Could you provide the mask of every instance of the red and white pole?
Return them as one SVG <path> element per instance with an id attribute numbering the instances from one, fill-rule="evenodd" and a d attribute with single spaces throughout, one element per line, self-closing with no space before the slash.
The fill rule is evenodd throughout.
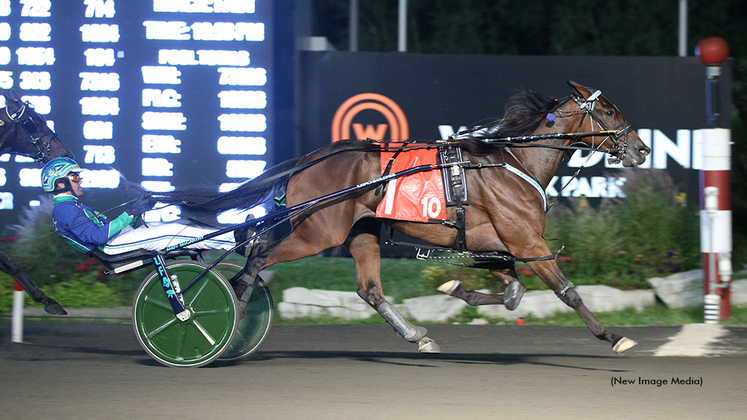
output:
<path id="1" fill-rule="evenodd" d="M 11 341 L 15 343 L 21 343 L 23 340 L 23 314 L 25 294 L 24 290 L 18 282 L 15 282 L 15 289 L 13 295 L 12 322 L 11 337 Z"/>
<path id="2" fill-rule="evenodd" d="M 696 53 L 706 66 L 706 99 L 708 122 L 708 129 L 703 129 L 703 164 L 700 176 L 701 198 L 700 203 L 701 249 L 703 266 L 704 292 L 704 317 L 706 323 L 715 323 L 730 316 L 729 286 L 731 277 L 732 227 L 730 199 L 731 139 L 729 129 L 719 128 L 721 124 L 719 93 L 719 80 L 721 72 L 721 64 L 728 58 L 729 50 L 725 41 L 718 37 L 708 37 L 699 42 Z"/>

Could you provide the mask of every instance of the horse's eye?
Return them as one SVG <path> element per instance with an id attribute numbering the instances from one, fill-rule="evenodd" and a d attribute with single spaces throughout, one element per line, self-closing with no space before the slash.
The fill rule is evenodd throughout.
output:
<path id="1" fill-rule="evenodd" d="M 609 116 L 613 116 L 615 114 L 614 110 L 607 110 L 605 113 L 605 115 Z"/>

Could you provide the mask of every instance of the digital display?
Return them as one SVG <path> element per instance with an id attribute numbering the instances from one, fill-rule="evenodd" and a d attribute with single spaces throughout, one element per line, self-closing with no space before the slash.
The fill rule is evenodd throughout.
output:
<path id="1" fill-rule="evenodd" d="M 272 8 L 270 0 L 159 0 L 137 1 L 111 0 L 0 0 L 0 88 L 7 90 L 13 88 L 45 118 L 85 171 L 83 182 L 86 203 L 102 211 L 129 198 L 120 191 L 120 175 L 153 191 L 170 190 L 178 186 L 217 185 L 225 191 L 258 175 L 272 162 L 272 85 L 273 81 Z M 45 194 L 40 187 L 40 165 L 28 158 L 0 155 L 0 221 L 4 225 L 15 223 L 22 208 L 39 204 L 39 196 Z M 178 209 L 169 207 L 147 212 L 146 221 L 169 221 L 180 217 Z M 246 214 L 222 214 L 219 223 L 242 223 Z"/>

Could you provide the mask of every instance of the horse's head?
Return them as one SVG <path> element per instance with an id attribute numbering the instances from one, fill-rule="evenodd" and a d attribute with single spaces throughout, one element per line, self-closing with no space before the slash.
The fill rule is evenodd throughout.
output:
<path id="1" fill-rule="evenodd" d="M 606 99 L 598 90 L 594 91 L 573 81 L 568 82 L 573 92 L 572 96 L 573 101 L 567 106 L 580 108 L 580 112 L 576 110 L 572 112 L 580 116 L 578 127 L 578 132 L 603 132 L 598 135 L 579 136 L 579 140 L 592 147 L 610 152 L 610 163 L 621 163 L 627 167 L 634 167 L 643 163 L 650 152 L 650 148 L 646 146 L 635 131 L 631 127 L 615 105 Z"/>
<path id="2" fill-rule="evenodd" d="M 15 91 L 11 91 L 10 95 L 3 91 L 6 103 L 5 109 L 0 112 L 0 153 L 15 153 L 25 155 L 35 159 L 41 163 L 45 163 L 53 158 L 60 157 L 68 157 L 73 158 L 73 154 L 67 149 L 54 132 L 48 126 L 45 120 L 27 103 L 23 101 Z"/>

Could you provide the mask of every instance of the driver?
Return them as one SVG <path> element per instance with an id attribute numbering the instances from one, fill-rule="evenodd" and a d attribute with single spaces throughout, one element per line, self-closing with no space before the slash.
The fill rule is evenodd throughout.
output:
<path id="1" fill-rule="evenodd" d="M 140 249 L 155 251 L 212 233 L 219 229 L 189 224 L 184 221 L 169 223 L 153 223 L 134 228 L 136 222 L 141 215 L 152 208 L 156 201 L 144 194 L 130 204 L 127 210 L 112 220 L 79 201 L 79 197 L 83 194 L 81 183 L 83 171 L 75 161 L 69 158 L 55 158 L 44 165 L 41 175 L 41 181 L 44 191 L 54 194 L 53 202 L 54 206 L 52 218 L 57 232 L 69 245 L 82 252 L 86 253 L 95 248 L 101 249 L 105 254 L 114 255 Z M 236 245 L 233 234 L 230 232 L 213 238 L 197 242 L 186 247 L 190 249 L 216 249 L 229 250 Z"/>

